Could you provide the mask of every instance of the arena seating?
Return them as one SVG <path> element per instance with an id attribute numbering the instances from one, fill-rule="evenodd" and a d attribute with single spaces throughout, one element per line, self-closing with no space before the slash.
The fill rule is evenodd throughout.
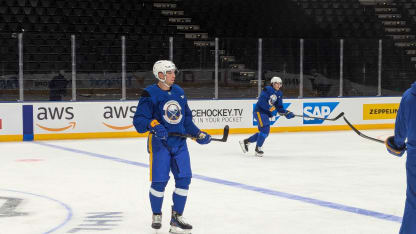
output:
<path id="1" fill-rule="evenodd" d="M 0 0 L 0 75 L 17 74 L 18 68 L 18 57 L 17 34 L 23 31 L 24 59 L 24 72 L 28 74 L 44 74 L 60 70 L 71 71 L 71 34 L 76 36 L 77 73 L 121 73 L 121 36 L 126 36 L 127 72 L 142 71 L 150 71 L 154 60 L 169 58 L 169 37 L 174 37 L 174 59 L 181 69 L 213 68 L 213 38 L 220 37 L 221 61 L 221 68 L 249 69 L 253 70 L 257 68 L 257 38 L 263 38 L 263 69 L 296 73 L 299 72 L 299 38 L 305 38 L 305 72 L 316 69 L 331 78 L 336 78 L 338 74 L 339 39 L 344 39 L 351 50 L 345 52 L 345 64 L 351 68 L 345 75 L 353 80 L 359 77 L 355 73 L 362 69 L 362 65 L 354 65 L 354 59 L 365 58 L 368 71 L 373 74 L 377 69 L 376 59 L 378 50 L 378 39 L 385 41 L 386 71 L 393 76 L 400 71 L 413 75 L 414 66 L 410 61 L 414 51 L 398 46 L 396 41 L 392 40 L 375 7 L 361 4 L 358 0 L 278 0 L 247 1 L 235 0 L 75 0 L 71 1 L 59 0 Z M 396 0 L 395 4 L 411 26 L 415 23 L 416 13 L 416 2 L 409 0 Z M 349 44 L 348 40 L 359 40 L 354 43 Z M 368 46 L 369 41 L 375 42 Z"/>

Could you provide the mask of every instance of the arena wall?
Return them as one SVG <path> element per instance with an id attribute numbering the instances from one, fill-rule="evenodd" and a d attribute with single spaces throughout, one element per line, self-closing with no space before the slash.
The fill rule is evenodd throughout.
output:
<path id="1" fill-rule="evenodd" d="M 136 110 L 137 101 L 106 101 L 104 102 L 47 102 L 1 103 L 0 114 L 0 141 L 17 141 L 100 138 L 135 137 L 143 137 L 147 134 L 138 134 L 132 124 L 132 118 Z M 343 111 L 350 122 L 359 129 L 378 129 L 393 128 L 396 114 L 401 97 L 362 97 L 358 98 L 320 98 L 284 99 L 285 108 L 295 113 L 324 118 L 333 118 Z M 242 100 L 190 100 L 189 105 L 192 111 L 195 124 L 211 134 L 222 134 L 222 130 L 225 125 L 230 125 L 230 134 L 253 133 L 257 131 L 257 124 L 252 114 L 256 99 L 246 99 Z M 349 130 L 348 126 L 342 118 L 335 121 L 314 120 L 300 117 L 296 117 L 289 120 L 284 117 L 277 115 L 271 118 L 271 132 L 314 131 Z"/>

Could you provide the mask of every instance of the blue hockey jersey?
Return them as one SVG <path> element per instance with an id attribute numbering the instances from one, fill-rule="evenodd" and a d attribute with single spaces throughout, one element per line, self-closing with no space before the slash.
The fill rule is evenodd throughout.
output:
<path id="1" fill-rule="evenodd" d="M 266 114 L 270 117 L 272 117 L 272 112 L 277 109 L 278 113 L 285 113 L 286 111 L 283 107 L 283 103 L 282 99 L 283 95 L 282 91 L 278 90 L 276 90 L 272 87 L 271 86 L 268 86 L 264 87 L 261 93 L 257 103 L 254 109 L 254 112 L 258 112 Z"/>
<path id="2" fill-rule="evenodd" d="M 395 144 L 401 148 L 405 143 L 407 137 L 407 150 L 416 150 L 416 82 L 414 82 L 408 90 L 406 90 L 402 97 L 399 109 L 397 115 L 395 125 Z"/>
<path id="3" fill-rule="evenodd" d="M 133 120 L 133 124 L 139 133 L 144 133 L 150 130 L 150 122 L 155 119 L 167 129 L 168 133 L 172 132 L 197 136 L 200 131 L 198 127 L 192 122 L 192 113 L 188 105 L 183 89 L 176 85 L 174 85 L 167 91 L 160 89 L 158 85 L 154 84 L 145 88 L 140 98 Z M 184 138 L 170 136 L 167 140 L 167 144 L 170 146 L 177 146 L 185 142 Z"/>

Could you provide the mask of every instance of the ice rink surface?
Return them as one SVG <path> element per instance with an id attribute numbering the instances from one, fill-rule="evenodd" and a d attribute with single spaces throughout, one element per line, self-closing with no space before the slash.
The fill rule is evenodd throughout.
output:
<path id="1" fill-rule="evenodd" d="M 389 234 L 398 233 L 404 206 L 406 184 L 405 177 L 405 157 L 397 158 L 387 153 L 384 145 L 360 137 L 351 131 L 296 133 L 271 133 L 263 147 L 265 154 L 262 158 L 254 156 L 252 144 L 249 153 L 243 155 L 238 142 L 249 135 L 230 135 L 227 143 L 213 142 L 206 146 L 188 140 L 194 177 L 191 184 L 184 216 L 194 227 L 193 234 L 241 234 L 246 233 L 307 234 Z M 119 139 L 69 140 L 1 143 L 0 170 L 0 234 L 74 233 L 98 233 L 130 234 L 157 233 L 150 228 L 151 211 L 148 199 L 149 183 L 148 155 L 146 149 L 146 138 L 127 138 Z M 174 186 L 172 177 L 165 192 L 162 229 L 158 233 L 167 234 L 169 229 L 171 197 Z M 381 139 L 393 134 L 393 130 L 371 130 L 362 133 Z"/>

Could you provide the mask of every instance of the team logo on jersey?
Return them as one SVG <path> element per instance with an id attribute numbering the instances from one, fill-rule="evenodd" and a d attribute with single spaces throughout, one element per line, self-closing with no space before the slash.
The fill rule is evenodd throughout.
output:
<path id="1" fill-rule="evenodd" d="M 272 125 L 281 117 L 278 113 L 277 109 L 272 112 L 272 117 L 269 118 L 270 122 L 270 125 Z M 289 103 L 283 103 L 283 108 L 286 110 L 291 104 Z M 253 115 L 253 125 L 255 126 L 259 125 L 258 124 L 257 120 L 256 120 Z M 253 111 L 254 109 L 256 104 L 253 104 Z"/>
<path id="2" fill-rule="evenodd" d="M 313 117 L 326 118 L 330 115 L 340 102 L 321 102 L 319 103 L 303 103 L 303 111 L 304 115 Z M 322 124 L 324 120 L 316 119 L 304 118 L 303 120 L 303 124 Z"/>
<path id="3" fill-rule="evenodd" d="M 274 105 L 275 101 L 276 103 L 277 98 L 278 97 L 274 94 L 270 96 L 269 100 L 269 104 L 270 106 Z"/>
<path id="4" fill-rule="evenodd" d="M 167 123 L 168 122 L 170 124 L 178 124 L 181 120 L 182 118 L 181 107 L 178 102 L 174 100 L 169 100 L 171 101 L 166 102 L 163 107 L 164 114 L 163 117 Z"/>

